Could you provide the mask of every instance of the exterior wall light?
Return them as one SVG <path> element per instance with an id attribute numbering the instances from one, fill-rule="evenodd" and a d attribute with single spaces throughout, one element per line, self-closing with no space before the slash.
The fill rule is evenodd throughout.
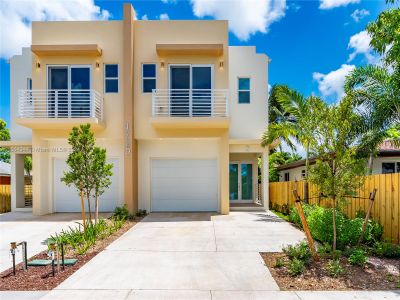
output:
<path id="1" fill-rule="evenodd" d="M 160 64 L 162 70 L 164 70 L 165 64 L 164 60 L 163 62 L 162 60 Z"/>
<path id="2" fill-rule="evenodd" d="M 219 65 L 220 70 L 223 70 L 224 66 L 224 62 L 222 60 L 221 62 L 220 60 Z"/>
<path id="3" fill-rule="evenodd" d="M 36 68 L 39 69 L 41 68 L 41 64 L 40 61 L 37 61 L 36 64 Z"/>
<path id="4" fill-rule="evenodd" d="M 99 61 L 96 61 L 95 65 L 96 69 L 99 69 L 100 68 L 100 64 Z"/>

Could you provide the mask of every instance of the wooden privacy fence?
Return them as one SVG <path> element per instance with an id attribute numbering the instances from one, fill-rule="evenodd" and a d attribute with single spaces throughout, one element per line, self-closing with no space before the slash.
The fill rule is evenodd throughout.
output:
<path id="1" fill-rule="evenodd" d="M 391 174 L 383 174 L 367 176 L 364 185 L 359 188 L 358 195 L 361 199 L 355 198 L 348 198 L 348 204 L 343 208 L 343 212 L 350 217 L 354 218 L 359 210 L 367 211 L 369 194 L 376 188 L 377 192 L 373 207 L 371 213 L 372 218 L 379 222 L 384 228 L 384 237 L 396 243 L 400 243 L 400 173 L 395 173 Z M 269 188 L 269 200 L 272 208 L 277 205 L 281 208 L 284 204 L 291 208 L 294 204 L 294 197 L 292 191 L 296 186 L 301 199 L 304 199 L 304 181 L 289 181 L 287 182 L 280 182 L 270 183 Z M 318 187 L 310 183 L 309 188 L 309 204 L 319 204 L 325 206 L 331 206 L 331 200 L 319 197 Z"/>
<path id="2" fill-rule="evenodd" d="M 0 185 L 0 213 L 3 213 L 11 211 L 11 186 L 9 185 Z"/>

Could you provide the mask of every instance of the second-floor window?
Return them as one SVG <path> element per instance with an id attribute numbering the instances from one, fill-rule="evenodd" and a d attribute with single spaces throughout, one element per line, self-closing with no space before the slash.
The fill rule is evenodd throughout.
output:
<path id="1" fill-rule="evenodd" d="M 400 173 L 400 162 L 383 162 L 382 165 L 382 174 L 399 173 Z"/>
<path id="2" fill-rule="evenodd" d="M 250 78 L 238 78 L 238 103 L 243 104 L 250 103 Z"/>
<path id="3" fill-rule="evenodd" d="M 284 173 L 284 181 L 289 181 L 290 179 L 290 177 L 289 172 L 285 172 L 287 173 Z"/>
<path id="4" fill-rule="evenodd" d="M 143 64 L 142 67 L 142 89 L 143 93 L 151 93 L 153 89 L 156 89 L 156 64 Z"/>
<path id="5" fill-rule="evenodd" d="M 118 64 L 105 64 L 105 93 L 118 93 L 118 74 L 119 76 Z"/>

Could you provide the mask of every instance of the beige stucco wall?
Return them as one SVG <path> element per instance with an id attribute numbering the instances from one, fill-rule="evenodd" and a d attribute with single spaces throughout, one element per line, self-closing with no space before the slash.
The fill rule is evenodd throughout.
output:
<path id="1" fill-rule="evenodd" d="M 31 129 L 22 126 L 14 122 L 14 118 L 18 116 L 18 91 L 27 89 L 27 79 L 32 77 L 32 67 L 31 69 L 32 54 L 29 48 L 22 48 L 22 54 L 14 56 L 9 60 L 10 66 L 10 124 L 8 124 L 10 129 L 11 140 L 15 141 L 20 140 L 31 140 L 32 134 Z"/>
<path id="2" fill-rule="evenodd" d="M 196 21 L 136 21 L 134 26 L 134 106 L 135 138 L 140 139 L 156 138 L 161 136 L 152 126 L 149 121 L 152 111 L 152 98 L 151 93 L 142 93 L 142 72 L 141 68 L 143 63 L 156 63 L 157 67 L 156 71 L 157 77 L 157 88 L 164 89 L 169 88 L 168 83 L 169 64 L 214 64 L 214 88 L 219 89 L 228 89 L 228 75 L 229 71 L 228 64 L 228 25 L 226 21 Z M 156 54 L 156 44 L 224 44 L 224 53 L 222 57 L 207 55 L 190 55 L 168 56 L 161 57 Z M 224 62 L 224 67 L 221 71 L 219 65 L 220 60 Z M 166 66 L 162 69 L 160 65 L 161 60 Z"/>
<path id="3" fill-rule="evenodd" d="M 173 139 L 151 140 L 140 140 L 138 144 L 139 166 L 139 176 L 138 181 L 139 193 L 139 208 L 151 211 L 151 159 L 158 158 L 162 158 L 169 159 L 173 158 L 182 159 L 217 159 L 218 163 L 218 171 L 220 176 L 227 176 L 227 172 L 221 168 L 221 143 L 221 139 L 215 138 L 205 138 L 203 139 Z M 223 185 L 220 178 L 218 186 L 219 186 L 220 211 L 224 210 L 228 204 L 226 198 L 221 197 Z"/>
<path id="4" fill-rule="evenodd" d="M 230 129 L 230 139 L 260 139 L 268 121 L 268 107 L 267 103 L 268 99 L 268 57 L 264 54 L 256 54 L 256 47 L 242 46 L 229 46 L 229 75 L 230 97 L 230 114 L 231 118 Z M 250 77 L 250 104 L 238 104 L 238 77 Z"/>

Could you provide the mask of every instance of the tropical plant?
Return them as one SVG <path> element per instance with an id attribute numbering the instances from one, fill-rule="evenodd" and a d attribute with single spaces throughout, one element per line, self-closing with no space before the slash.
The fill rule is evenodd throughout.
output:
<path id="1" fill-rule="evenodd" d="M 348 260 L 351 265 L 353 265 L 364 266 L 367 260 L 366 254 L 364 250 L 362 249 L 355 249 L 349 257 Z"/>
<path id="2" fill-rule="evenodd" d="M 326 268 L 327 269 L 329 276 L 330 276 L 335 278 L 342 274 L 344 271 L 343 267 L 341 265 L 339 260 L 331 260 L 327 263 Z"/>
<path id="3" fill-rule="evenodd" d="M 313 133 L 319 121 L 315 117 L 319 115 L 314 112 L 320 110 L 324 110 L 327 104 L 319 98 L 314 96 L 306 98 L 298 92 L 284 85 L 276 85 L 271 93 L 270 101 L 276 105 L 269 109 L 273 111 L 274 115 L 262 137 L 262 146 L 266 147 L 278 140 L 284 142 L 294 151 L 296 143 L 302 144 L 306 152 L 305 196 L 305 202 L 308 203 L 308 177 L 310 150 L 314 140 Z"/>
<path id="4" fill-rule="evenodd" d="M 353 112 L 353 107 L 351 98 L 345 96 L 339 104 L 330 106 L 315 113 L 320 114 L 318 127 L 314 132 L 314 139 L 313 149 L 316 154 L 316 162 L 310 170 L 309 181 L 317 185 L 319 189 L 327 198 L 332 200 L 333 217 L 333 250 L 336 250 L 336 242 L 337 238 L 336 229 L 336 213 L 339 204 L 345 203 L 347 196 L 355 194 L 360 185 L 364 182 L 365 166 L 365 160 L 356 156 L 356 150 L 354 146 L 357 136 L 354 132 L 353 121 L 358 118 Z"/>
<path id="5" fill-rule="evenodd" d="M 354 119 L 354 127 L 355 131 L 359 136 L 357 152 L 359 156 L 369 158 L 368 166 L 369 174 L 372 173 L 373 158 L 377 153 L 381 144 L 386 140 L 394 145 L 400 146 L 400 130 L 399 126 L 400 118 L 400 72 L 392 72 L 382 66 L 377 66 L 369 65 L 364 67 L 360 67 L 351 72 L 346 79 L 345 86 L 346 93 L 353 103 L 357 118 Z"/>
<path id="6" fill-rule="evenodd" d="M 6 122 L 2 119 L 0 119 L 0 141 L 5 141 L 10 140 L 10 134 L 9 129 L 5 126 L 7 126 Z M 6 148 L 2 147 L 0 147 L 0 161 L 7 162 L 5 163 L 10 163 L 10 150 Z"/>
<path id="7" fill-rule="evenodd" d="M 295 276 L 299 275 L 303 273 L 305 269 L 305 262 L 296 258 L 289 262 L 288 269 L 288 271 L 291 276 Z"/>

